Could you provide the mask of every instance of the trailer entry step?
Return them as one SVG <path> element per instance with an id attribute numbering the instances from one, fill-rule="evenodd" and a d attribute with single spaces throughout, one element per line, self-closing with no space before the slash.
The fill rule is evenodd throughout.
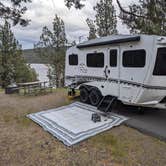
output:
<path id="1" fill-rule="evenodd" d="M 98 106 L 97 109 L 104 112 L 111 112 L 111 110 L 114 104 L 117 99 L 116 97 L 108 96 L 104 96 Z"/>

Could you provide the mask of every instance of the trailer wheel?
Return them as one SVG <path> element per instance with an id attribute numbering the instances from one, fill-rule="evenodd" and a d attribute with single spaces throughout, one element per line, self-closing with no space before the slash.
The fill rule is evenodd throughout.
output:
<path id="1" fill-rule="evenodd" d="M 89 94 L 87 89 L 85 88 L 81 88 L 80 91 L 80 101 L 84 103 L 88 103 L 89 101 Z"/>
<path id="2" fill-rule="evenodd" d="M 91 91 L 89 97 L 91 105 L 96 106 L 98 105 L 101 100 L 102 96 L 99 90 L 95 89 L 91 89 L 93 90 Z"/>

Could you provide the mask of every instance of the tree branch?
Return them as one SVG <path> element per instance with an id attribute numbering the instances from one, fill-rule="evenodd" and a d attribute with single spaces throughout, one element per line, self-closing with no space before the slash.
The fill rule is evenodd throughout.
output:
<path id="1" fill-rule="evenodd" d="M 123 13 L 134 16 L 135 17 L 137 17 L 147 19 L 146 17 L 139 15 L 136 14 L 132 12 L 125 10 L 121 5 L 119 1 L 120 0 L 116 0 L 118 5 L 118 6 Z"/>

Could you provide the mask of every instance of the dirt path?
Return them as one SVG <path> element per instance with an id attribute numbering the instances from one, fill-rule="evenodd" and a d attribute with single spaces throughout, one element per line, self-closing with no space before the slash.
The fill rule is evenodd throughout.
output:
<path id="1" fill-rule="evenodd" d="M 71 148 L 66 147 L 63 144 L 46 132 L 40 127 L 25 117 L 29 113 L 45 110 L 68 104 L 70 102 L 66 97 L 66 92 L 63 90 L 59 90 L 51 95 L 33 97 L 9 96 L 0 93 L 0 166 L 50 166 L 124 166 L 162 166 L 166 165 L 166 143 L 160 141 L 154 138 L 145 135 L 133 129 L 123 126 L 117 127 L 107 132 L 100 134 L 81 143 Z"/>

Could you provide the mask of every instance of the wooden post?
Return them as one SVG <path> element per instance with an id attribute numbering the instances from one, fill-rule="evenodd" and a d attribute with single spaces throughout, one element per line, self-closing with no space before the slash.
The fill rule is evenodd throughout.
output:
<path id="1" fill-rule="evenodd" d="M 45 86 L 46 82 L 44 82 L 44 93 L 46 93 L 46 84 Z"/>
<path id="2" fill-rule="evenodd" d="M 24 85 L 24 96 L 26 93 L 26 87 Z"/>

